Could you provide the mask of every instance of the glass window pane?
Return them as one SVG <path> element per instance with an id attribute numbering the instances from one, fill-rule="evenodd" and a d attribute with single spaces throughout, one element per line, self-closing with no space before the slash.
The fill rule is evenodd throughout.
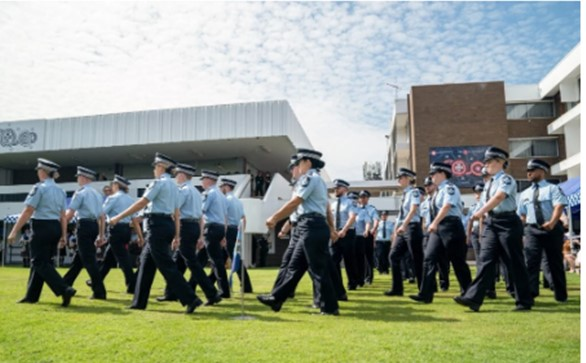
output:
<path id="1" fill-rule="evenodd" d="M 550 156 L 554 157 L 558 156 L 558 144 L 557 139 L 547 139 L 543 140 L 533 140 L 533 151 L 532 156 L 541 156 L 539 157 Z"/>
<path id="2" fill-rule="evenodd" d="M 515 158 L 531 157 L 531 140 L 514 140 L 509 142 L 510 157 Z"/>

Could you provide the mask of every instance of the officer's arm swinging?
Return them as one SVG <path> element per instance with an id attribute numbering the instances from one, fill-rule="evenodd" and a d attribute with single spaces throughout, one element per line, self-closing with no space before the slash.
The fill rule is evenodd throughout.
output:
<path id="1" fill-rule="evenodd" d="M 139 211 L 145 207 L 149 202 L 148 198 L 142 197 L 132 205 L 122 212 L 116 216 L 110 219 L 110 225 L 114 226 L 116 224 L 122 219 L 135 213 Z"/>
<path id="2" fill-rule="evenodd" d="M 488 202 L 484 204 L 482 208 L 476 212 L 473 216 L 473 218 L 478 219 L 483 215 L 487 213 L 493 209 L 503 201 L 506 199 L 507 195 L 506 193 L 502 191 L 498 191 Z"/>
<path id="3" fill-rule="evenodd" d="M 16 236 L 18 232 L 19 231 L 20 231 L 23 225 L 26 224 L 34 212 L 36 210 L 31 206 L 27 205 L 23 210 L 20 215 L 15 225 L 14 225 L 8 238 L 8 243 L 11 244 L 16 240 Z"/>
<path id="4" fill-rule="evenodd" d="M 289 216 L 298 206 L 302 204 L 303 200 L 302 198 L 297 196 L 293 196 L 287 203 L 280 208 L 277 212 L 267 219 L 267 225 L 271 230 L 275 226 L 277 222 Z"/>

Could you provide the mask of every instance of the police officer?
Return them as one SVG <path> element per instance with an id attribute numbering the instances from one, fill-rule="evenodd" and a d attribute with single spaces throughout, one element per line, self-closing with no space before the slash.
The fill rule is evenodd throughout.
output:
<path id="1" fill-rule="evenodd" d="M 438 262 L 446 253 L 453 266 L 462 291 L 466 291 L 471 281 L 471 276 L 469 268 L 466 262 L 466 236 L 462 222 L 461 205 L 461 199 L 459 189 L 449 181 L 452 175 L 452 170 L 450 165 L 436 161 L 430 165 L 430 174 L 433 182 L 438 188 L 430 202 L 430 222 L 428 228 L 429 238 L 424 257 L 424 274 L 419 294 L 409 296 L 413 300 L 426 303 L 431 303 L 434 295 L 435 275 Z"/>
<path id="2" fill-rule="evenodd" d="M 522 244 L 523 227 L 520 219 L 516 212 L 516 184 L 514 179 L 503 171 L 508 165 L 509 155 L 506 151 L 496 147 L 489 147 L 485 152 L 484 159 L 487 170 L 491 177 L 483 192 L 484 204 L 480 210 L 473 214 L 473 219 L 478 219 L 487 214 L 486 225 L 482 239 L 480 259 L 477 276 L 464 294 L 453 298 L 457 303 L 468 307 L 474 311 L 478 311 L 483 302 L 486 292 L 494 278 L 496 261 L 502 255 L 513 278 L 513 285 L 515 289 L 516 311 L 530 310 L 533 304 L 533 298 L 530 293 L 528 276 L 523 255 Z"/>
<path id="3" fill-rule="evenodd" d="M 406 253 L 410 253 L 412 258 L 418 286 L 421 286 L 423 258 L 423 252 L 422 248 L 423 236 L 419 212 L 420 198 L 420 193 L 418 189 L 414 187 L 416 175 L 415 172 L 405 168 L 399 168 L 398 181 L 403 190 L 403 195 L 396 224 L 397 226 L 391 250 L 390 257 L 392 272 L 392 288 L 384 293 L 387 296 L 403 296 L 403 280 L 401 274 L 401 260 Z"/>
<path id="4" fill-rule="evenodd" d="M 388 258 L 390 251 L 391 239 L 394 229 L 394 223 L 388 219 L 388 211 L 381 211 L 381 220 L 379 224 L 379 228 L 377 229 L 376 240 L 375 254 L 377 267 L 379 274 L 389 274 L 389 262 Z"/>
<path id="5" fill-rule="evenodd" d="M 560 218 L 567 203 L 567 199 L 559 187 L 546 181 L 545 177 L 551 168 L 544 160 L 532 159 L 527 163 L 527 178 L 534 184 L 521 193 L 518 205 L 518 213 L 525 224 L 524 234 L 526 239 L 525 252 L 529 277 L 529 285 L 533 297 L 537 297 L 539 293 L 539 273 L 542 254 L 544 251 L 550 271 L 555 298 L 559 302 L 567 302 L 567 290 L 562 251 L 564 230 Z"/>
<path id="6" fill-rule="evenodd" d="M 170 174 L 177 163 L 163 153 L 156 153 L 153 164 L 155 180 L 149 184 L 143 196 L 125 211 L 110 219 L 110 225 L 114 226 L 124 218 L 138 212 L 146 206 L 144 223 L 146 227 L 146 243 L 141 254 L 134 297 L 130 309 L 146 309 L 151 288 L 157 268 L 161 272 L 171 290 L 186 308 L 185 313 L 192 314 L 203 302 L 195 295 L 194 291 L 181 274 L 172 258 L 171 251 L 172 242 L 176 244 L 180 240 L 178 198 L 178 189 Z"/>
<path id="7" fill-rule="evenodd" d="M 237 182 L 231 179 L 223 178 L 220 181 L 220 188 L 222 192 L 226 197 L 227 205 L 227 225 L 226 234 L 227 250 L 229 258 L 233 258 L 235 246 L 240 224 L 243 223 L 240 232 L 243 235 L 246 228 L 246 218 L 242 202 L 235 196 L 233 192 Z M 244 279 L 241 275 L 242 273 L 240 268 L 236 272 L 241 282 L 244 286 L 244 293 L 252 293 L 253 291 L 249 275 L 245 266 L 244 269 Z"/>
<path id="8" fill-rule="evenodd" d="M 217 183 L 219 176 L 217 172 L 209 170 L 202 170 L 201 179 L 201 184 L 205 190 L 203 202 L 204 230 L 204 236 L 206 249 L 213 273 L 218 284 L 219 290 L 222 298 L 230 298 L 230 289 L 227 274 L 224 263 L 224 259 L 222 249 L 222 244 L 225 243 L 227 216 L 227 201 L 224 195 L 218 188 Z"/>
<path id="9" fill-rule="evenodd" d="M 136 276 L 133 271 L 131 259 L 128 248 L 131 238 L 131 234 L 130 223 L 132 222 L 134 227 L 137 232 L 139 246 L 143 246 L 144 242 L 138 220 L 135 215 L 123 218 L 120 223 L 110 228 L 108 242 L 110 246 L 110 250 L 114 256 L 124 275 L 128 293 L 134 293 L 136 280 Z M 109 219 L 124 211 L 134 203 L 133 199 L 127 194 L 131 183 L 129 180 L 119 175 L 115 175 L 111 187 L 113 194 L 107 197 L 103 204 L 103 209 L 106 219 L 102 224 L 103 227 Z M 109 265 L 103 265 L 100 270 L 101 274 L 104 279 L 109 271 Z"/>
<path id="10" fill-rule="evenodd" d="M 371 285 L 373 281 L 374 271 L 375 266 L 374 259 L 375 236 L 376 236 L 380 218 L 376 209 L 373 205 L 369 204 L 369 198 L 372 196 L 368 190 L 362 190 L 359 194 L 360 201 L 366 210 L 370 218 L 371 222 L 370 228 L 366 237 L 364 248 L 365 253 L 364 278 L 362 282 Z"/>
<path id="11" fill-rule="evenodd" d="M 106 292 L 102 276 L 99 270 L 96 258 L 96 243 L 101 244 L 104 239 L 104 228 L 99 226 L 103 222 L 102 199 L 101 194 L 91 186 L 91 182 L 95 180 L 97 176 L 96 172 L 82 166 L 78 166 L 76 175 L 78 183 L 81 188 L 76 191 L 72 199 L 66 214 L 67 221 L 70 221 L 75 215 L 77 219 L 77 240 L 78 248 L 71 266 L 68 271 L 64 276 L 65 283 L 73 285 L 82 268 L 86 268 L 91 280 L 91 287 L 93 291 L 92 299 L 106 299 Z"/>
<path id="12" fill-rule="evenodd" d="M 12 244 L 16 241 L 17 235 L 23 226 L 31 219 L 33 233 L 30 245 L 31 263 L 29 279 L 25 296 L 19 303 L 35 303 L 39 301 L 44 281 L 49 286 L 55 295 L 62 297 L 62 306 L 67 307 L 70 303 L 72 297 L 76 294 L 76 290 L 66 283 L 56 270 L 52 261 L 53 249 L 56 245 L 65 246 L 67 233 L 67 224 L 65 213 L 66 193 L 56 185 L 55 180 L 58 176 L 59 165 L 49 160 L 38 158 L 36 168 L 39 181 L 31 190 L 24 202 L 25 206 L 16 223 L 13 227 L 8 237 L 8 243 Z"/>
<path id="13" fill-rule="evenodd" d="M 422 194 L 422 199 L 424 194 L 425 197 L 420 206 L 421 221 L 424 238 L 423 239 L 423 250 L 426 250 L 429 239 L 428 225 L 433 221 L 431 211 L 431 204 L 433 196 L 437 191 L 437 187 L 433 182 L 431 177 L 426 177 L 424 181 L 424 185 Z M 442 253 L 438 261 L 437 268 L 439 273 L 440 287 L 442 291 L 447 291 L 449 288 L 449 260 L 446 253 Z M 437 285 L 434 281 L 434 292 L 437 291 Z"/>
<path id="14" fill-rule="evenodd" d="M 356 267 L 357 281 L 358 286 L 364 286 L 366 273 L 366 252 L 369 241 L 370 232 L 372 228 L 373 222 L 369 209 L 367 209 L 366 196 L 365 191 L 361 191 L 358 195 L 358 206 L 356 209 L 356 217 L 355 228 L 356 230 L 355 245 Z"/>
<path id="15" fill-rule="evenodd" d="M 188 266 L 191 272 L 190 285 L 194 290 L 196 285 L 200 285 L 207 298 L 206 306 L 218 304 L 221 300 L 217 290 L 209 279 L 198 260 L 196 254 L 196 245 L 198 241 L 202 240 L 201 232 L 202 214 L 202 201 L 201 194 L 191 183 L 192 177 L 196 174 L 196 169 L 190 165 L 186 164 L 178 163 L 175 169 L 175 180 L 178 186 L 179 192 L 178 197 L 178 203 L 180 226 L 180 238 L 178 247 L 175 240 L 173 246 L 174 250 L 173 259 L 177 264 L 179 272 L 183 274 Z M 167 284 L 164 296 L 157 298 L 157 301 L 173 301 L 178 300 Z"/>
<path id="16" fill-rule="evenodd" d="M 333 224 L 328 224 L 328 198 L 326 185 L 320 176 L 317 170 L 322 168 L 325 164 L 321 159 L 322 154 L 318 151 L 307 149 L 298 149 L 297 160 L 302 176 L 298 182 L 293 198 L 268 219 L 266 223 L 271 230 L 282 219 L 288 216 L 296 209 L 298 214 L 298 222 L 297 227 L 299 235 L 296 250 L 302 247 L 304 254 L 295 252 L 287 268 L 287 273 L 283 283 L 276 287 L 270 295 L 261 295 L 257 297 L 260 302 L 271 307 L 275 311 L 279 311 L 282 305 L 293 290 L 297 281 L 293 281 L 298 269 L 303 269 L 303 261 L 306 256 L 309 267 L 313 273 L 314 284 L 319 292 L 321 313 L 327 315 L 339 315 L 336 291 L 329 272 L 330 256 L 328 249 L 329 238 L 336 239 L 337 235 Z"/>
<path id="17" fill-rule="evenodd" d="M 480 259 L 479 261 L 480 253 L 480 224 L 478 220 L 471 218 L 473 214 L 479 210 L 482 206 L 481 195 L 484 189 L 484 183 L 477 183 L 473 188 L 475 202 L 470 206 L 469 210 L 469 214 L 467 224 L 467 236 L 468 244 L 472 246 L 474 250 L 476 262 L 476 266 L 480 266 Z"/>
<path id="18" fill-rule="evenodd" d="M 347 195 L 350 184 L 346 181 L 341 179 L 334 180 L 336 201 L 330 205 L 334 224 L 338 237 L 337 241 L 332 241 L 330 247 L 330 252 L 338 274 L 341 279 L 341 272 L 340 265 L 343 258 L 347 279 L 347 285 L 349 290 L 355 290 L 360 281 L 356 270 L 357 266 L 355 252 L 355 238 L 356 236 L 354 223 L 356 218 L 356 212 L 354 208 L 352 200 L 349 199 Z"/>

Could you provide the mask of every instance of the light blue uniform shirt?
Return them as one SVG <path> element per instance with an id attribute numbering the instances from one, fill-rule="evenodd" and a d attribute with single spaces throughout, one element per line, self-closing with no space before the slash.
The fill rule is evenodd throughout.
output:
<path id="1" fill-rule="evenodd" d="M 431 208 L 436 207 L 433 212 L 430 208 L 430 214 L 434 213 L 436 217 L 442 207 L 446 205 L 450 205 L 451 207 L 445 217 L 455 217 L 462 218 L 462 208 L 460 192 L 458 188 L 453 184 L 445 180 L 438 185 L 438 190 L 435 195 L 432 199 L 432 203 Z"/>
<path id="2" fill-rule="evenodd" d="M 176 184 L 168 173 L 163 173 L 160 177 L 149 184 L 143 197 L 149 200 L 145 213 L 146 214 L 154 213 L 159 214 L 173 215 L 177 207 L 178 209 L 178 189 Z"/>
<path id="3" fill-rule="evenodd" d="M 124 192 L 119 190 L 119 191 L 107 197 L 104 202 L 102 207 L 107 219 L 111 218 L 119 214 L 124 211 L 134 203 L 133 199 L 128 195 Z M 124 224 L 128 224 L 135 215 L 131 216 L 127 216 L 119 221 Z"/>
<path id="4" fill-rule="evenodd" d="M 351 216 L 356 214 L 352 200 L 345 195 L 337 198 L 335 202 L 331 204 L 331 211 L 333 216 L 334 226 L 337 227 L 339 226 L 338 230 L 343 229 L 346 224 Z M 340 202 L 340 207 L 339 211 L 340 219 L 339 223 L 337 223 L 337 206 Z M 354 224 L 353 222 L 349 229 L 354 229 Z"/>
<path id="5" fill-rule="evenodd" d="M 216 223 L 220 224 L 225 225 L 226 221 L 227 213 L 227 202 L 225 197 L 218 187 L 214 184 L 204 192 L 203 203 L 203 214 L 205 218 L 205 223 Z"/>
<path id="6" fill-rule="evenodd" d="M 180 213 L 180 219 L 200 219 L 202 215 L 202 200 L 201 195 L 197 189 L 188 181 L 178 186 L 178 199 L 179 201 L 178 206 Z"/>
<path id="7" fill-rule="evenodd" d="M 356 233 L 357 236 L 362 236 L 365 231 L 367 223 L 371 223 L 371 224 L 370 228 L 372 228 L 372 224 L 373 221 L 369 212 L 368 208 L 359 206 L 357 208 L 357 213 L 355 225 Z"/>
<path id="8" fill-rule="evenodd" d="M 366 207 L 367 210 L 372 221 L 372 222 L 380 220 L 379 215 L 377 210 L 373 205 L 369 204 L 367 204 Z"/>
<path id="9" fill-rule="evenodd" d="M 295 196 L 300 197 L 304 201 L 297 207 L 297 212 L 299 216 L 310 213 L 317 213 L 325 217 L 327 214 L 328 197 L 326 184 L 315 169 L 310 169 L 307 173 L 302 176 L 296 185 Z"/>
<path id="10" fill-rule="evenodd" d="M 75 214 L 78 219 L 98 219 L 102 214 L 102 195 L 92 187 L 90 182 L 76 191 L 72 198 L 69 208 L 77 212 Z"/>
<path id="11" fill-rule="evenodd" d="M 420 199 L 420 193 L 418 189 L 409 185 L 403 192 L 403 196 L 402 203 L 397 221 L 397 226 L 400 226 L 403 222 L 411 209 L 411 205 L 415 205 L 419 206 L 421 202 Z M 420 212 L 418 207 L 417 210 L 410 223 L 420 222 Z"/>
<path id="12" fill-rule="evenodd" d="M 475 213 L 481 209 L 483 205 L 483 202 L 481 201 L 477 201 L 469 208 L 468 219 L 469 220 L 472 216 Z M 472 225 L 473 229 L 477 229 L 479 226 L 479 220 L 473 220 Z"/>
<path id="13" fill-rule="evenodd" d="M 516 197 L 517 191 L 517 186 L 514 178 L 501 170 L 488 182 L 481 197 L 483 202 L 491 199 L 496 193 L 500 191 L 504 192 L 507 196 L 502 202 L 492 209 L 492 212 L 497 213 L 512 212 L 516 211 L 517 207 Z M 488 199 L 486 199 L 487 194 L 488 192 Z M 490 184 L 490 191 L 488 187 Z"/>
<path id="14" fill-rule="evenodd" d="M 429 194 L 425 199 L 420 205 L 420 217 L 423 218 L 426 225 L 423 227 L 425 227 L 431 223 L 431 213 L 430 209 L 431 201 L 431 197 Z"/>
<path id="15" fill-rule="evenodd" d="M 23 203 L 35 209 L 32 215 L 32 219 L 45 220 L 60 220 L 61 212 L 65 211 L 66 205 L 66 193 L 60 188 L 56 184 L 53 178 L 48 178 L 41 182 L 37 183 L 31 190 Z"/>
<path id="16" fill-rule="evenodd" d="M 559 186 L 549 183 L 543 180 L 526 189 L 521 193 L 517 211 L 518 215 L 526 215 L 526 223 L 531 224 L 538 224 L 535 213 L 534 200 L 535 185 L 537 185 L 539 189 L 539 195 L 538 199 L 545 222 L 548 222 L 551 218 L 555 206 L 560 205 L 566 206 L 568 204 L 567 197 L 564 195 Z"/>
<path id="17" fill-rule="evenodd" d="M 226 196 L 227 202 L 227 218 L 229 226 L 239 226 L 241 220 L 244 216 L 244 209 L 242 203 L 232 192 L 228 192 Z"/>
<path id="18" fill-rule="evenodd" d="M 387 218 L 387 220 L 380 220 L 379 225 L 377 230 L 376 241 L 381 241 L 390 242 L 394 229 L 394 223 Z"/>

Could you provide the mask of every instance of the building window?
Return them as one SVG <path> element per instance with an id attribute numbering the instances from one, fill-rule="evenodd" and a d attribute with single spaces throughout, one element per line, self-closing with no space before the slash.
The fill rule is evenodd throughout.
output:
<path id="1" fill-rule="evenodd" d="M 553 102 L 540 102 L 536 103 L 528 103 L 510 104 L 506 105 L 507 119 L 510 120 L 522 119 L 543 118 L 553 118 L 555 115 L 554 106 Z"/>
<path id="2" fill-rule="evenodd" d="M 510 158 L 522 158 L 545 157 L 559 157 L 559 147 L 557 138 L 543 138 L 541 139 L 510 139 L 509 142 Z"/>

